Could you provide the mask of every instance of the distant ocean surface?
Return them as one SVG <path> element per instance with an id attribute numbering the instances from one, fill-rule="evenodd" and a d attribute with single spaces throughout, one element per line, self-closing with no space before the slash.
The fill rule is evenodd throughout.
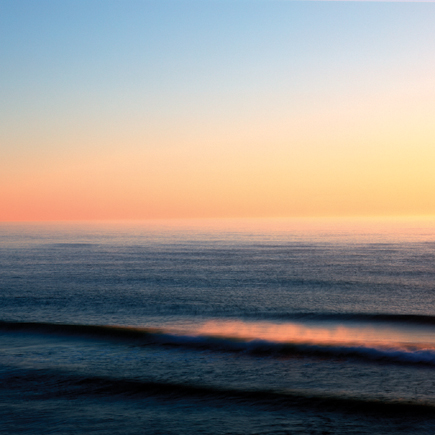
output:
<path id="1" fill-rule="evenodd" d="M 425 434 L 435 434 L 435 220 L 336 221 L 330 220 L 250 220 L 242 221 L 192 221 L 117 223 L 0 224 L 0 432 L 10 434 Z"/>

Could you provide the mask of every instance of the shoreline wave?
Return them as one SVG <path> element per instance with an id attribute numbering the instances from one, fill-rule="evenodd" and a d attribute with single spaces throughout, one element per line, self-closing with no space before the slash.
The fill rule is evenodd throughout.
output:
<path id="1" fill-rule="evenodd" d="M 431 345 L 405 343 L 401 344 L 351 343 L 339 343 L 333 340 L 316 342 L 290 341 L 276 341 L 254 338 L 246 338 L 235 335 L 217 335 L 201 333 L 200 328 L 196 334 L 185 334 L 169 328 L 148 328 L 121 326 L 47 323 L 17 322 L 0 321 L 0 331 L 20 332 L 67 336 L 73 336 L 115 340 L 124 343 L 139 345 L 151 345 L 177 347 L 220 352 L 233 352 L 254 356 L 285 357 L 295 357 L 348 358 L 371 362 L 435 366 L 435 346 Z"/>

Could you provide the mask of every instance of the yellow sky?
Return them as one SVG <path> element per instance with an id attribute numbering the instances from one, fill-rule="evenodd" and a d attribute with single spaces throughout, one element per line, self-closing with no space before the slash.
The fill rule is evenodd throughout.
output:
<path id="1" fill-rule="evenodd" d="M 356 118 L 350 113 L 307 114 L 305 119 L 290 120 L 271 127 L 254 124 L 221 133 L 201 131 L 183 136 L 164 134 L 156 138 L 152 148 L 141 148 L 141 138 L 129 138 L 129 142 L 118 147 L 65 148 L 45 155 L 19 156 L 19 165 L 12 166 L 2 173 L 2 219 L 9 220 L 77 219 L 187 217 L 310 216 L 414 214 L 430 214 L 435 212 L 435 178 L 434 174 L 435 150 L 430 126 L 424 116 L 412 122 L 404 122 L 405 113 L 390 119 L 385 115 L 380 123 L 375 119 L 378 114 Z"/>

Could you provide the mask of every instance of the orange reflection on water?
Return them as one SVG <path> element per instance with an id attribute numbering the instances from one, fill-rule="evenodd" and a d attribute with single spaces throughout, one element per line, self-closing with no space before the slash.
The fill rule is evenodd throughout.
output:
<path id="1" fill-rule="evenodd" d="M 195 327 L 178 329 L 180 333 L 191 335 L 209 336 L 232 339 L 237 339 L 246 341 L 259 340 L 282 343 L 307 344 L 313 345 L 350 346 L 391 347 L 402 347 L 435 348 L 435 334 L 422 333 L 411 329 L 407 331 L 385 326 L 361 326 L 357 325 L 345 326 L 341 324 L 329 325 L 309 325 L 298 323 L 290 323 L 280 324 L 264 322 L 220 321 L 214 320 Z"/>

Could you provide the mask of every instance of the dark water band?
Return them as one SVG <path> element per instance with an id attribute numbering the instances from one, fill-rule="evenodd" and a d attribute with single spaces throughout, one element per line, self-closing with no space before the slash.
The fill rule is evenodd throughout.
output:
<path id="1" fill-rule="evenodd" d="M 207 385 L 201 385 L 146 381 L 97 376 L 80 376 L 60 371 L 20 370 L 12 375 L 3 377 L 0 389 L 22 389 L 27 392 L 28 398 L 39 399 L 46 399 L 59 398 L 70 399 L 86 396 L 95 396 L 111 398 L 132 399 L 137 399 L 149 397 L 161 397 L 171 400 L 178 400 L 189 399 L 214 402 L 219 401 L 226 405 L 230 405 L 235 402 L 239 405 L 251 406 L 256 405 L 268 407 L 272 409 L 287 408 L 305 408 L 318 409 L 324 411 L 341 412 L 392 417 L 423 417 L 435 419 L 435 404 L 421 401 L 392 400 L 377 398 L 363 398 L 341 395 L 323 394 L 292 390 L 275 391 L 262 389 L 248 390 Z"/>
<path id="2" fill-rule="evenodd" d="M 377 322 L 385 323 L 404 324 L 404 326 L 411 324 L 424 326 L 425 325 L 435 325 L 435 316 L 430 315 L 410 314 L 371 313 L 334 313 L 302 312 L 297 313 L 287 313 L 265 314 L 262 317 L 266 319 L 302 321 L 324 321 L 347 322 L 366 322 L 370 323 Z"/>

